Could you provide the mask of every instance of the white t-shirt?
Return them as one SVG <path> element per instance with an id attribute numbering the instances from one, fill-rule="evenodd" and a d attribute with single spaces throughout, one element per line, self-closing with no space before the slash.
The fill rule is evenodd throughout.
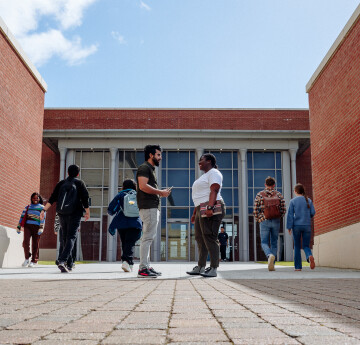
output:
<path id="1" fill-rule="evenodd" d="M 213 168 L 205 173 L 195 181 L 192 187 L 192 197 L 195 207 L 199 206 L 201 203 L 209 201 L 210 191 L 210 186 L 215 183 L 220 185 L 220 187 L 216 200 L 222 200 L 221 193 L 221 189 L 222 185 L 223 177 L 219 170 Z"/>

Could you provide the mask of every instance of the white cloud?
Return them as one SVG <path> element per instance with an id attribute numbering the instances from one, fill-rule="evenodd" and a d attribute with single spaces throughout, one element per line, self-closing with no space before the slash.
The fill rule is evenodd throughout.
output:
<path id="1" fill-rule="evenodd" d="M 148 11 L 152 10 L 151 9 L 151 7 L 142 1 L 140 0 L 140 8 L 144 9 Z"/>
<path id="2" fill-rule="evenodd" d="M 112 31 L 111 33 L 112 37 L 116 40 L 121 44 L 127 44 L 127 42 L 124 37 L 125 36 L 120 35 L 120 33 L 115 31 Z"/>
<path id="3" fill-rule="evenodd" d="M 84 10 L 98 0 L 0 0 L 0 14 L 11 31 L 21 44 L 24 50 L 29 56 L 33 63 L 37 66 L 44 64 L 52 57 L 57 55 L 66 61 L 71 65 L 82 63 L 86 57 L 96 52 L 97 46 L 93 44 L 88 47 L 82 47 L 81 38 L 75 36 L 69 39 L 64 36 L 66 30 L 76 27 L 81 26 Z M 38 32 L 38 25 L 41 19 L 51 19 L 56 21 L 47 31 Z"/>

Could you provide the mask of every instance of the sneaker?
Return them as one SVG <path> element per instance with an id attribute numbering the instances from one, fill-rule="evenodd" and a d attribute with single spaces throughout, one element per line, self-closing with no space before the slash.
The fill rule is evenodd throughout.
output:
<path id="1" fill-rule="evenodd" d="M 123 271 L 127 272 L 131 272 L 131 270 L 130 266 L 128 262 L 124 261 L 122 264 L 122 267 Z"/>
<path id="2" fill-rule="evenodd" d="M 67 273 L 69 272 L 68 268 L 67 268 L 65 263 L 63 262 L 59 262 L 58 267 L 62 274 L 63 273 Z"/>
<path id="3" fill-rule="evenodd" d="M 38 265 L 38 264 L 34 262 L 30 262 L 29 266 L 27 267 L 34 267 Z"/>
<path id="4" fill-rule="evenodd" d="M 204 270 L 206 271 L 204 273 L 200 273 L 201 276 L 206 277 L 217 277 L 217 268 L 209 267 L 208 268 Z"/>
<path id="5" fill-rule="evenodd" d="M 28 267 L 28 266 L 30 262 L 30 261 L 31 260 L 27 259 L 23 262 L 22 266 L 24 267 Z"/>
<path id="6" fill-rule="evenodd" d="M 133 265 L 129 265 L 131 272 L 133 271 Z"/>
<path id="7" fill-rule="evenodd" d="M 309 257 L 310 268 L 313 269 L 315 268 L 315 263 L 314 258 L 312 255 L 310 256 Z"/>
<path id="8" fill-rule="evenodd" d="M 150 273 L 151 272 L 157 275 L 157 276 L 161 276 L 162 274 L 162 273 L 157 271 L 151 267 L 149 269 Z"/>
<path id="9" fill-rule="evenodd" d="M 157 278 L 158 276 L 158 275 L 152 272 L 147 268 L 142 268 L 144 269 L 140 269 L 139 268 L 137 277 L 140 278 Z"/>
<path id="10" fill-rule="evenodd" d="M 191 270 L 193 271 L 187 271 L 186 273 L 190 275 L 199 275 L 205 272 L 205 267 L 196 266 Z"/>
<path id="11" fill-rule="evenodd" d="M 271 271 L 275 271 L 274 263 L 275 261 L 275 256 L 272 254 L 270 254 L 268 258 L 268 270 Z"/>

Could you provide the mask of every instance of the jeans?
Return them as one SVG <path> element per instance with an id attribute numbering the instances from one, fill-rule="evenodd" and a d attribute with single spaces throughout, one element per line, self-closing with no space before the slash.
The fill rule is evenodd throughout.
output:
<path id="1" fill-rule="evenodd" d="M 277 249 L 278 241 L 280 226 L 280 219 L 272 219 L 270 220 L 266 220 L 260 223 L 260 229 L 261 245 L 264 252 L 267 257 L 271 254 L 273 254 L 276 259 L 277 253 Z M 269 245 L 269 238 L 270 240 L 270 248 Z"/>
<path id="2" fill-rule="evenodd" d="M 151 209 L 140 209 L 139 214 L 140 212 L 140 217 L 143 223 L 143 231 L 140 244 L 140 260 L 139 269 L 148 268 L 150 267 L 150 247 L 152 243 L 156 236 L 159 219 L 160 212 L 156 207 Z"/>
<path id="3" fill-rule="evenodd" d="M 70 256 L 71 256 L 74 245 L 77 238 L 78 231 L 79 225 L 80 227 L 81 216 L 67 215 L 59 215 L 60 224 L 61 228 L 60 235 L 60 247 L 63 250 L 59 254 L 58 259 L 59 263 L 67 263 Z"/>
<path id="4" fill-rule="evenodd" d="M 198 265 L 200 267 L 206 267 L 206 262 L 208 254 L 209 252 L 210 256 L 210 266 L 216 269 L 219 265 L 219 246 L 218 235 L 220 226 L 223 219 L 225 215 L 225 206 L 222 202 L 222 214 L 202 218 L 200 215 L 200 206 L 196 207 L 195 221 L 194 225 L 195 233 L 195 239 L 197 243 L 198 247 L 199 254 Z"/>
<path id="5" fill-rule="evenodd" d="M 73 249 L 67 260 L 66 265 L 67 263 L 67 267 L 72 268 L 76 260 L 77 250 L 77 236 L 76 239 L 74 243 Z M 59 253 L 59 257 L 62 252 L 63 250 L 63 244 L 60 239 Z M 59 237 L 61 240 L 61 228 L 60 226 L 59 233 Z M 58 263 L 59 262 L 59 258 L 55 261 Z"/>
<path id="6" fill-rule="evenodd" d="M 122 255 L 121 257 L 122 261 L 126 261 L 129 265 L 133 265 L 133 257 L 134 247 L 136 242 L 141 236 L 141 230 L 139 229 L 132 228 L 129 228 L 125 229 L 118 229 L 119 234 L 120 236 L 122 248 Z"/>
<path id="7" fill-rule="evenodd" d="M 294 263 L 295 269 L 302 269 L 301 248 L 301 237 L 302 239 L 302 243 L 304 252 L 305 252 L 306 257 L 307 261 L 311 255 L 312 257 L 312 252 L 309 246 L 310 245 L 311 233 L 311 226 L 309 225 L 305 225 L 301 226 L 295 226 L 292 230 L 293 237 L 294 243 Z"/>

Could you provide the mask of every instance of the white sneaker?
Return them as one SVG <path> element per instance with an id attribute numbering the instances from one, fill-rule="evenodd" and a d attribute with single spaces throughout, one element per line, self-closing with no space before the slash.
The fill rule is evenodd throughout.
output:
<path id="1" fill-rule="evenodd" d="M 22 266 L 24 267 L 28 267 L 30 261 L 28 260 L 30 259 L 26 259 L 23 263 Z"/>
<path id="2" fill-rule="evenodd" d="M 268 258 L 268 270 L 271 271 L 275 271 L 274 263 L 275 261 L 275 256 L 272 254 L 270 254 Z"/>
<path id="3" fill-rule="evenodd" d="M 133 265 L 129 265 L 130 267 L 131 273 L 133 270 Z"/>
<path id="4" fill-rule="evenodd" d="M 30 263 L 28 267 L 33 267 L 37 266 L 37 263 L 31 262 Z"/>
<path id="5" fill-rule="evenodd" d="M 124 261 L 122 264 L 122 269 L 126 272 L 131 272 L 131 268 L 129 264 L 127 263 L 129 262 Z"/>

